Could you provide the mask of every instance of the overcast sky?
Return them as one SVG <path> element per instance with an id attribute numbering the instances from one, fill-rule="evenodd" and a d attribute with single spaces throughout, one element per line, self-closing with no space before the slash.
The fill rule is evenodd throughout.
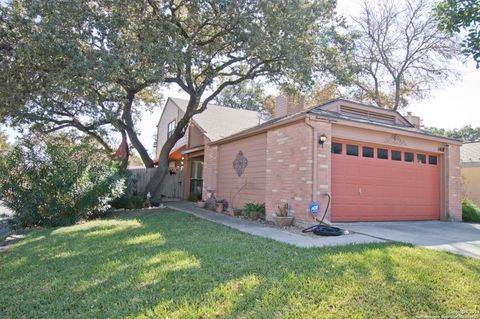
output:
<path id="1" fill-rule="evenodd" d="M 473 60 L 458 66 L 457 68 L 461 76 L 460 80 L 452 85 L 433 91 L 430 99 L 419 101 L 412 101 L 409 107 L 401 113 L 410 111 L 415 115 L 420 116 L 425 126 L 432 126 L 450 129 L 459 128 L 465 125 L 480 126 L 480 69 L 476 69 Z M 140 138 L 151 154 L 154 155 L 153 142 L 153 137 L 156 131 L 156 127 L 163 105 L 161 105 L 152 113 L 143 115 L 141 121 L 138 126 L 141 134 Z M 356 13 L 359 9 L 359 1 L 355 0 L 338 0 L 338 9 L 339 13 L 347 15 Z M 175 97 L 186 98 L 187 96 L 176 88 L 172 86 L 172 88 L 164 92 L 164 97 Z M 15 135 L 12 130 L 8 130 L 11 138 Z"/>

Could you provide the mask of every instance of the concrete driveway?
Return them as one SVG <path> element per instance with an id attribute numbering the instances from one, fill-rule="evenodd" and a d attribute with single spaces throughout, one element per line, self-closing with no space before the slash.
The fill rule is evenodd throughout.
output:
<path id="1" fill-rule="evenodd" d="M 336 226 L 359 233 L 382 239 L 413 244 L 416 245 L 450 252 L 476 258 L 480 258 L 480 224 L 475 224 L 440 221 L 419 221 L 417 222 L 369 222 L 347 223 L 337 223 Z"/>

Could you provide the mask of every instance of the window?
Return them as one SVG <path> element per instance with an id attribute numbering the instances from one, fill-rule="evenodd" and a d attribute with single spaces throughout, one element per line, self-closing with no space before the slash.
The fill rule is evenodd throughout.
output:
<path id="1" fill-rule="evenodd" d="M 171 135 L 172 136 L 176 126 L 176 121 L 174 120 L 168 124 L 167 131 L 167 137 L 168 139 Z"/>
<path id="2" fill-rule="evenodd" d="M 437 165 L 437 156 L 435 156 L 429 155 L 429 164 L 433 165 Z"/>
<path id="3" fill-rule="evenodd" d="M 331 146 L 331 152 L 335 154 L 342 154 L 342 145 L 341 143 L 337 143 L 333 142 Z"/>
<path id="4" fill-rule="evenodd" d="M 378 148 L 377 151 L 377 158 L 382 159 L 388 159 L 388 150 L 386 149 L 382 149 Z"/>
<path id="5" fill-rule="evenodd" d="M 417 163 L 427 164 L 426 163 L 426 155 L 424 154 L 417 154 Z"/>
<path id="6" fill-rule="evenodd" d="M 407 162 L 413 162 L 414 160 L 414 154 L 409 152 L 405 152 L 404 155 L 404 160 Z"/>
<path id="7" fill-rule="evenodd" d="M 374 156 L 374 149 L 370 147 L 364 147 L 366 146 L 362 147 L 362 156 L 364 157 L 373 158 Z"/>
<path id="8" fill-rule="evenodd" d="M 391 159 L 395 161 L 401 161 L 401 151 L 392 150 L 391 153 Z"/>
<path id="9" fill-rule="evenodd" d="M 347 155 L 356 156 L 358 156 L 358 146 L 356 145 L 351 145 L 347 144 L 346 148 L 347 152 Z"/>

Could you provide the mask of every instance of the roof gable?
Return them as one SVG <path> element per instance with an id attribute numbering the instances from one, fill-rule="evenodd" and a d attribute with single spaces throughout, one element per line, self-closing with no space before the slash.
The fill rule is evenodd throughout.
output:
<path id="1" fill-rule="evenodd" d="M 365 119 L 375 123 L 401 125 L 408 127 L 413 127 L 413 125 L 399 113 L 396 111 L 390 110 L 343 99 L 337 99 L 316 107 L 322 110 L 333 112 L 348 116 Z"/>
<path id="2" fill-rule="evenodd" d="M 184 112 L 185 113 L 184 109 L 183 109 L 176 103 L 174 99 L 170 98 L 168 98 L 162 111 L 158 122 L 157 125 L 161 122 L 163 117 L 166 112 L 167 108 L 171 108 L 174 107 L 178 109 L 181 113 L 180 112 L 179 116 L 183 116 Z"/>
<path id="3" fill-rule="evenodd" d="M 212 104 L 208 104 L 206 109 L 201 113 L 194 115 L 192 119 L 196 125 L 205 135 L 210 141 L 215 141 L 255 126 L 261 123 L 260 117 L 258 112 L 254 111 L 233 108 Z M 188 105 L 188 100 L 176 98 L 169 98 L 184 114 Z"/>

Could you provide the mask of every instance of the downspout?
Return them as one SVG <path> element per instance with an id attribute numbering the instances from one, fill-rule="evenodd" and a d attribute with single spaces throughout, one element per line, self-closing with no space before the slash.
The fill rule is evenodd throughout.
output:
<path id="1" fill-rule="evenodd" d="M 317 189 L 318 171 L 317 167 L 318 157 L 318 149 L 317 136 L 318 134 L 317 129 L 313 124 L 312 126 L 311 121 L 308 115 L 307 115 L 305 119 L 305 123 L 312 128 L 313 137 L 312 140 L 312 168 L 313 172 L 312 191 L 312 200 L 313 202 L 317 201 Z"/>

